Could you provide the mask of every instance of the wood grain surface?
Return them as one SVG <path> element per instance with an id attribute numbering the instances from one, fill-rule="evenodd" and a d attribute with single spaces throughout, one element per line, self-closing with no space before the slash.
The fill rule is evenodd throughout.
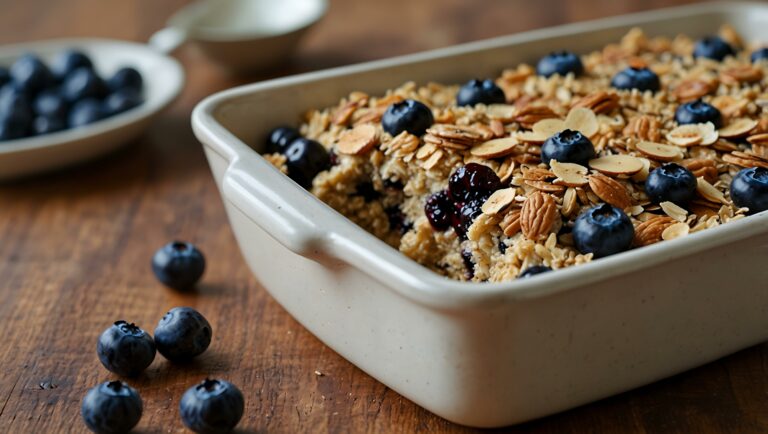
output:
<path id="1" fill-rule="evenodd" d="M 143 396 L 146 411 L 136 431 L 147 433 L 184 431 L 176 407 L 184 390 L 207 376 L 226 378 L 241 387 L 246 399 L 246 411 L 238 432 L 354 432 L 473 432 L 430 414 L 367 376 L 316 340 L 267 295 L 242 260 L 200 147 L 190 131 L 189 112 L 200 99 L 221 89 L 274 76 L 346 64 L 558 24 L 683 3 L 679 0 L 538 0 L 534 1 L 396 0 L 381 1 L 333 0 L 328 16 L 312 31 L 290 66 L 264 75 L 238 78 L 229 77 L 188 46 L 176 54 L 186 67 L 188 82 L 181 98 L 136 143 L 106 158 L 64 171 L 0 186 L 0 325 L 3 331 L 0 355 L 0 433 L 85 432 L 79 413 L 80 400 L 89 387 L 114 377 L 99 364 L 95 352 L 96 336 L 113 321 L 124 318 L 151 330 L 167 308 L 179 305 L 195 306 L 214 326 L 214 340 L 208 352 L 190 365 L 176 367 L 159 356 L 143 376 L 129 381 Z M 692 371 L 625 394 L 506 430 L 515 433 L 747 433 L 768 431 L 768 389 L 765 344 Z M 185 0 L 1 0 L 0 43 L 67 36 L 97 36 L 146 41 Z M 198 243 L 208 258 L 208 269 L 198 292 L 183 294 L 166 289 L 156 282 L 148 266 L 152 253 L 164 242 L 178 238 Z"/>

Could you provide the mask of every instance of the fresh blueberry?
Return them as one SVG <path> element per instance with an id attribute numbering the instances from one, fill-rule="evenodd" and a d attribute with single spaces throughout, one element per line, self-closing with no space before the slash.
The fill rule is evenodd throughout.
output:
<path id="1" fill-rule="evenodd" d="M 518 278 L 525 278 L 551 271 L 551 268 L 543 265 L 538 265 L 534 266 L 531 266 L 527 268 L 521 273 L 518 276 Z"/>
<path id="2" fill-rule="evenodd" d="M 444 190 L 433 194 L 426 201 L 424 209 L 426 217 L 434 229 L 440 231 L 446 231 L 451 225 L 451 217 L 453 213 L 453 203 L 450 198 L 448 191 Z"/>
<path id="3" fill-rule="evenodd" d="M 143 87 L 143 77 L 135 68 L 129 67 L 123 67 L 116 72 L 113 76 L 108 79 L 107 84 L 108 88 L 113 92 L 123 89 L 131 89 L 138 93 L 140 93 Z"/>
<path id="4" fill-rule="evenodd" d="M 204 273 L 206 262 L 202 253 L 196 246 L 191 243 L 178 241 L 174 241 L 165 245 L 156 251 L 152 259 L 152 270 L 159 281 L 169 287 L 179 290 L 186 290 L 192 288 L 199 280 Z"/>
<path id="5" fill-rule="evenodd" d="M 583 65 L 579 57 L 574 53 L 566 51 L 559 51 L 557 52 L 553 52 L 545 56 L 538 62 L 537 69 L 537 74 L 541 76 L 548 77 L 557 74 L 564 76 L 572 72 L 575 76 L 581 75 L 584 71 Z"/>
<path id="6" fill-rule="evenodd" d="M 549 165 L 552 159 L 562 163 L 574 163 L 587 166 L 590 159 L 594 159 L 596 155 L 594 147 L 591 141 L 580 132 L 566 129 L 548 138 L 541 147 L 541 156 L 542 162 Z"/>
<path id="7" fill-rule="evenodd" d="M 720 128 L 722 125 L 722 117 L 720 111 L 713 106 L 700 100 L 694 101 L 682 104 L 676 109 L 675 115 L 675 119 L 679 125 L 712 122 L 716 128 Z"/>
<path id="8" fill-rule="evenodd" d="M 735 51 L 731 46 L 721 38 L 716 36 L 708 36 L 696 42 L 694 47 L 693 56 L 694 58 L 703 57 L 719 61 L 723 60 L 728 56 L 735 56 Z"/>
<path id="9" fill-rule="evenodd" d="M 88 98 L 100 98 L 104 96 L 106 92 L 106 88 L 104 82 L 96 73 L 93 69 L 86 67 L 80 67 L 72 72 L 67 76 L 62 84 L 61 92 L 65 99 L 71 103 Z"/>
<path id="10" fill-rule="evenodd" d="M 0 116 L 12 116 L 17 120 L 28 124 L 31 120 L 33 114 L 32 107 L 28 94 L 22 91 L 11 84 L 0 88 Z"/>
<path id="11" fill-rule="evenodd" d="M 288 171 L 288 176 L 305 189 L 309 189 L 312 185 L 312 181 L 316 175 L 330 166 L 330 159 L 329 154 L 321 144 L 313 140 L 301 137 L 293 140 L 285 150 L 286 164 Z"/>
<path id="12" fill-rule="evenodd" d="M 153 361 L 156 353 L 155 343 L 149 334 L 134 324 L 122 320 L 116 322 L 100 335 L 97 345 L 97 353 L 100 361 L 108 370 L 122 376 L 136 376 L 145 370 Z"/>
<path id="13" fill-rule="evenodd" d="M 679 205 L 685 205 L 696 196 L 697 182 L 696 178 L 691 171 L 686 168 L 674 163 L 668 163 L 650 172 L 645 182 L 645 187 L 646 193 L 651 201 L 657 204 L 666 201 L 672 202 Z"/>
<path id="14" fill-rule="evenodd" d="M 654 72 L 647 68 L 641 68 L 629 67 L 617 73 L 611 80 L 611 85 L 615 88 L 622 90 L 627 90 L 636 89 L 643 92 L 646 91 L 658 91 L 661 87 L 659 78 Z"/>
<path id="15" fill-rule="evenodd" d="M 383 115 L 381 123 L 384 130 L 391 135 L 395 136 L 405 131 L 417 136 L 423 135 L 428 128 L 433 124 L 434 120 L 431 110 L 425 105 L 418 101 L 408 99 L 403 101 L 395 103 L 389 106 Z"/>
<path id="16" fill-rule="evenodd" d="M 71 109 L 68 116 L 68 124 L 70 128 L 78 127 L 93 123 L 103 119 L 105 115 L 102 104 L 99 100 L 92 98 L 88 98 L 76 102 Z"/>
<path id="17" fill-rule="evenodd" d="M 35 117 L 32 123 L 32 131 L 34 135 L 39 135 L 51 133 L 64 130 L 68 127 L 65 118 L 52 115 L 40 115 Z"/>
<path id="18" fill-rule="evenodd" d="M 35 114 L 47 116 L 54 116 L 58 118 L 63 118 L 66 116 L 68 109 L 68 105 L 62 95 L 54 89 L 46 89 L 39 93 L 34 100 L 33 107 Z"/>
<path id="19" fill-rule="evenodd" d="M 39 91 L 53 83 L 53 75 L 45 64 L 36 56 L 32 54 L 26 54 L 14 62 L 10 70 L 10 74 L 16 87 L 25 92 L 30 93 L 35 93 Z"/>
<path id="20" fill-rule="evenodd" d="M 184 361 L 189 360 L 203 353 L 210 345 L 212 334 L 212 328 L 206 319 L 197 311 L 189 307 L 175 307 L 166 313 L 160 321 L 154 331 L 155 343 L 158 351 L 166 358 L 172 361 Z"/>
<path id="21" fill-rule="evenodd" d="M 68 49 L 61 52 L 53 59 L 52 68 L 53 72 L 57 78 L 61 81 L 68 75 L 75 70 L 82 67 L 93 69 L 93 65 L 91 59 L 81 51 L 73 49 Z"/>
<path id="22" fill-rule="evenodd" d="M 107 96 L 107 97 L 104 101 L 104 110 L 107 116 L 110 116 L 124 112 L 143 104 L 143 99 L 139 93 L 129 88 L 125 88 L 114 92 Z"/>
<path id="23" fill-rule="evenodd" d="M 196 433 L 211 434 L 228 433 L 239 423 L 244 411 L 244 399 L 242 394 L 236 386 L 224 380 L 206 379 L 204 381 L 188 389 L 181 398 L 179 408 L 182 420 L 185 426 Z"/>
<path id="24" fill-rule="evenodd" d="M 730 194 L 733 201 L 738 207 L 744 207 L 749 209 L 749 214 L 754 214 L 768 210 L 768 169 L 756 167 L 743 169 L 733 178 L 730 188 Z"/>
<path id="25" fill-rule="evenodd" d="M 477 163 L 470 163 L 460 167 L 450 176 L 448 189 L 450 197 L 455 203 L 467 202 L 474 198 L 481 197 L 486 197 L 502 187 L 501 181 L 496 173 L 490 168 L 484 165 Z"/>
<path id="26" fill-rule="evenodd" d="M 11 82 L 11 77 L 10 73 L 8 69 L 4 67 L 0 67 L 0 87 L 1 87 Z"/>
<path id="27" fill-rule="evenodd" d="M 634 228 L 630 220 L 623 211 L 608 204 L 603 204 L 591 208 L 583 212 L 575 221 L 572 234 L 575 246 L 581 254 L 593 253 L 595 258 L 605 257 L 629 249 L 634 237 Z"/>
<path id="28" fill-rule="evenodd" d="M 754 64 L 760 61 L 768 60 L 768 47 L 758 49 L 751 53 L 751 60 Z"/>
<path id="29" fill-rule="evenodd" d="M 30 122 L 28 118 L 20 117 L 14 114 L 0 114 L 0 141 L 12 140 L 27 137 L 30 131 Z"/>
<path id="30" fill-rule="evenodd" d="M 498 104 L 507 102 L 503 90 L 496 85 L 493 81 L 488 79 L 484 80 L 472 79 L 460 88 L 456 97 L 456 102 L 458 106 L 473 106 L 479 104 Z"/>
<path id="31" fill-rule="evenodd" d="M 269 154 L 274 153 L 280 153 L 284 152 L 288 145 L 296 139 L 300 137 L 300 132 L 296 129 L 291 127 L 284 126 L 273 129 L 268 135 L 266 143 L 265 152 Z"/>
<path id="32" fill-rule="evenodd" d="M 89 390 L 82 401 L 81 408 L 81 415 L 88 428 L 96 434 L 116 434 L 127 433 L 139 423 L 143 409 L 142 401 L 137 391 L 125 383 L 118 381 L 112 381 L 103 383 Z"/>

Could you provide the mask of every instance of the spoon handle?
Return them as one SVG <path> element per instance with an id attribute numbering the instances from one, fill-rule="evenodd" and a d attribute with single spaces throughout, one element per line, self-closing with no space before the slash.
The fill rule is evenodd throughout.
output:
<path id="1" fill-rule="evenodd" d="M 149 46 L 158 51 L 165 54 L 170 54 L 186 42 L 188 38 L 188 34 L 187 30 L 177 27 L 168 27 L 154 33 L 149 40 Z"/>

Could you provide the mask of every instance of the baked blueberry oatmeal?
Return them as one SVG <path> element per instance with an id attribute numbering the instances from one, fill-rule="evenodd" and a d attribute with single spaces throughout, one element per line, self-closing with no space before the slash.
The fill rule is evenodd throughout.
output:
<path id="1" fill-rule="evenodd" d="M 417 262 L 441 274 L 459 280 L 495 282 L 523 278 L 698 232 L 768 209 L 768 49 L 742 40 L 732 27 L 724 26 L 717 35 L 695 40 L 685 37 L 649 37 L 635 28 L 618 42 L 583 56 L 567 51 L 547 53 L 534 65 L 521 64 L 502 71 L 498 77 L 480 77 L 459 85 L 406 83 L 379 96 L 354 91 L 335 106 L 309 111 L 299 128 L 279 127 L 268 136 L 264 158 L 327 204 Z"/>

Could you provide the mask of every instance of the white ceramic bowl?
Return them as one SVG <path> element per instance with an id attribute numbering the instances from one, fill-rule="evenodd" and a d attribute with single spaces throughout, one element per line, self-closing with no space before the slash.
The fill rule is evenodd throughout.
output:
<path id="1" fill-rule="evenodd" d="M 538 59 L 544 53 L 563 48 L 586 52 L 617 40 L 633 26 L 642 26 L 649 34 L 687 34 L 696 37 L 714 32 L 727 21 L 749 38 L 768 40 L 768 5 L 725 3 L 691 6 L 546 29 L 424 53 L 255 84 L 219 93 L 201 102 L 193 113 L 193 128 L 203 144 L 244 258 L 265 288 L 295 318 L 335 351 L 397 392 L 441 416 L 462 424 L 487 427 L 508 425 L 550 414 L 646 384 L 713 360 L 768 339 L 768 212 L 695 234 L 525 280 L 502 283 L 467 283 L 450 280 L 425 269 L 341 216 L 273 168 L 257 153 L 269 128 L 297 120 L 307 108 L 328 106 L 355 89 L 377 94 L 407 80 L 453 82 L 496 74 L 504 67 Z"/>
<path id="2" fill-rule="evenodd" d="M 184 75 L 181 65 L 174 59 L 155 51 L 146 45 L 116 40 L 84 38 L 80 39 L 61 39 L 11 45 L 0 47 L 0 65 L 9 65 L 24 52 L 33 52 L 49 63 L 59 51 L 69 48 L 78 48 L 90 56 L 99 74 L 107 78 L 122 66 L 133 66 L 143 75 L 145 103 L 133 109 L 86 126 L 54 133 L 9 141 L 0 141 L 0 180 L 7 180 L 67 166 L 103 155 L 133 140 L 143 132 L 155 116 L 175 99 L 183 87 Z"/>

